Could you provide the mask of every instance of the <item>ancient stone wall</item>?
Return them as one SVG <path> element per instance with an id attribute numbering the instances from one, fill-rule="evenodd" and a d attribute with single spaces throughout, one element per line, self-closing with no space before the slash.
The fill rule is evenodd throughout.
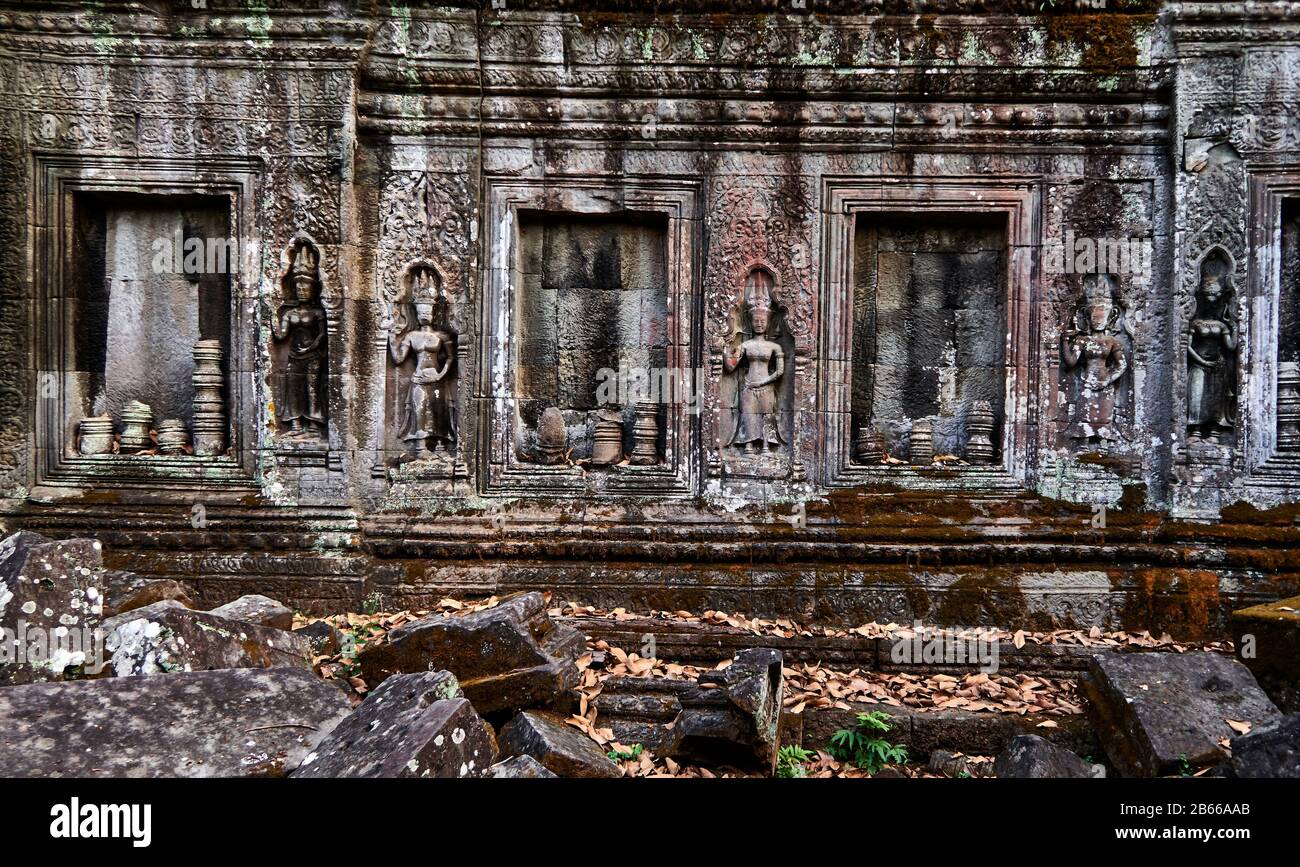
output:
<path id="1" fill-rule="evenodd" d="M 911 4 L 673 0 L 650 12 L 618 2 L 176 3 L 0 4 L 0 347 L 0 500 L 7 524 L 104 537 L 110 563 L 187 580 L 214 602 L 253 588 L 319 610 L 539 586 L 585 602 L 776 613 L 854 623 L 875 618 L 1218 631 L 1233 605 L 1300 591 L 1295 503 L 1300 502 L 1300 379 L 1295 336 L 1300 154 L 1296 4 L 921 0 Z M 212 236 L 223 222 L 233 243 L 223 260 Z"/>

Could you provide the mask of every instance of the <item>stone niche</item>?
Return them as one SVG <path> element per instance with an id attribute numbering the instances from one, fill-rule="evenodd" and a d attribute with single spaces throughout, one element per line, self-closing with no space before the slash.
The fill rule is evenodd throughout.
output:
<path id="1" fill-rule="evenodd" d="M 635 397 L 640 381 L 649 389 L 651 373 L 668 369 L 667 219 L 661 214 L 610 213 L 597 215 L 532 211 L 519 212 L 518 241 L 521 281 L 516 299 L 517 332 L 515 378 L 519 417 L 516 447 L 520 461 L 545 464 L 592 460 L 598 424 L 604 422 L 610 432 L 621 426 L 621 456 L 631 456 L 637 448 L 634 433 L 639 421 L 644 431 L 648 419 L 638 418 Z M 654 455 L 664 455 L 664 401 L 654 401 Z M 541 433 L 555 424 L 550 408 L 558 409 L 564 428 L 564 454 L 558 454 L 557 430 Z M 590 468 L 606 466 L 599 458 Z"/>
<path id="2" fill-rule="evenodd" d="M 237 267 L 237 251 L 229 245 L 229 201 L 211 196 L 104 195 L 88 193 L 75 196 L 72 243 L 69 248 L 69 290 L 74 306 L 70 319 L 75 355 L 73 366 L 81 375 L 81 394 L 68 405 L 71 442 L 76 442 L 77 428 L 83 418 L 111 416 L 116 434 L 124 433 L 123 413 L 136 401 L 152 409 L 151 430 L 167 419 L 182 422 L 186 432 L 193 430 L 195 418 L 195 345 L 202 340 L 218 342 L 222 359 L 230 358 L 231 270 Z"/>
<path id="3" fill-rule="evenodd" d="M 1288 198 L 1281 201 L 1281 246 L 1280 279 L 1278 295 L 1277 361 L 1277 452 L 1300 457 L 1300 199 Z"/>
<path id="4" fill-rule="evenodd" d="M 885 454 L 912 463 L 928 464 L 931 456 L 952 455 L 972 463 L 990 463 L 998 454 L 1004 405 L 1007 327 L 1006 217 L 1001 214 L 928 214 L 924 216 L 859 213 L 853 233 L 852 414 L 859 463 L 879 463 Z M 925 442 L 924 427 L 929 424 L 931 441 Z"/>

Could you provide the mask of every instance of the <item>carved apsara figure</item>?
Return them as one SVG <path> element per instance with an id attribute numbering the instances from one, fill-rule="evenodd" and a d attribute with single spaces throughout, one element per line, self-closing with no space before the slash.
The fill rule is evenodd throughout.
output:
<path id="1" fill-rule="evenodd" d="M 1114 278 L 1107 274 L 1092 274 L 1085 277 L 1084 302 L 1060 337 L 1062 365 L 1068 371 L 1080 369 L 1074 417 L 1067 434 L 1072 438 L 1101 446 L 1120 437 L 1116 424 L 1116 394 L 1119 382 L 1129 368 L 1125 347 L 1118 337 L 1122 313 Z"/>
<path id="2" fill-rule="evenodd" d="M 328 368 L 327 315 L 320 299 L 319 251 L 307 240 L 298 240 L 289 251 L 290 264 L 285 277 L 286 288 L 296 303 L 283 309 L 272 322 L 275 342 L 288 344 L 280 400 L 280 419 L 287 424 L 291 435 L 322 439 L 326 436 L 325 376 Z"/>
<path id="3" fill-rule="evenodd" d="M 1231 264 L 1224 255 L 1217 252 L 1206 257 L 1201 266 L 1201 280 L 1197 290 L 1197 309 L 1189 324 L 1187 351 L 1188 360 L 1187 375 L 1187 433 L 1190 440 L 1204 439 L 1222 441 L 1230 435 L 1235 425 L 1235 365 L 1237 342 L 1230 313 L 1233 288 Z"/>
<path id="4" fill-rule="evenodd" d="M 786 352 L 777 340 L 781 333 L 783 316 L 773 294 L 775 282 L 770 272 L 762 268 L 753 268 L 747 279 L 744 294 L 733 309 L 729 341 L 723 353 L 723 374 L 738 375 L 732 433 L 725 445 L 748 451 L 770 450 L 783 446 L 786 441 L 780 429 L 780 386 L 787 370 Z"/>
<path id="5" fill-rule="evenodd" d="M 411 445 L 416 456 L 431 456 L 440 444 L 449 455 L 454 456 L 459 433 L 456 406 L 456 381 L 457 335 L 451 324 L 450 303 L 443 292 L 439 275 L 428 265 L 417 265 L 408 272 L 409 288 L 417 321 L 413 329 L 400 322 L 396 328 L 391 317 L 383 325 L 389 332 L 388 344 L 390 360 L 399 367 L 414 358 L 414 368 L 406 387 L 404 411 L 399 436 Z"/>

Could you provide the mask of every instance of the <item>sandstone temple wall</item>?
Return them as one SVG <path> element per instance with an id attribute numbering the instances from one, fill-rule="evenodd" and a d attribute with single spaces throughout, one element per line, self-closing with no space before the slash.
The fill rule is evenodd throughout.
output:
<path id="1" fill-rule="evenodd" d="M 1233 606 L 1300 592 L 1300 336 L 1300 3 L 966 0 L 868 3 L 671 0 L 652 13 L 620 3 L 176 2 L 0 4 L 0 509 L 6 525 L 104 538 L 110 562 L 143 573 L 183 578 L 213 602 L 256 588 L 317 611 L 540 586 L 594 604 L 749 611 L 845 622 L 922 618 L 958 624 L 1119 625 L 1200 636 L 1221 631 Z M 209 255 L 226 235 L 230 267 L 185 267 L 188 241 Z M 150 393 L 180 424 L 130 408 Z M 666 388 L 638 394 L 638 371 Z"/>

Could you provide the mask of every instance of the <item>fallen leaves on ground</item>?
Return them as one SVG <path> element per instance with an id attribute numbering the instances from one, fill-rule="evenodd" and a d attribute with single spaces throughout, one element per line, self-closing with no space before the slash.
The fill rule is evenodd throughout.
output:
<path id="1" fill-rule="evenodd" d="M 868 671 L 857 669 L 842 670 L 815 664 L 796 664 L 785 669 L 786 682 L 785 707 L 792 712 L 801 712 L 808 707 L 833 707 L 852 711 L 851 702 L 871 702 L 913 709 L 1068 716 L 1082 713 L 1081 701 L 1076 694 L 1074 681 L 1033 676 L 974 673 L 961 677 L 943 674 L 925 675 Z"/>
<path id="2" fill-rule="evenodd" d="M 575 603 L 568 603 L 550 610 L 551 616 L 590 617 L 611 618 L 617 621 L 648 619 L 727 626 L 757 635 L 789 638 L 802 637 L 827 637 L 846 638 L 854 635 L 870 639 L 910 639 L 918 636 L 918 630 L 912 625 L 872 622 L 849 629 L 815 624 L 799 623 L 789 618 L 755 618 L 711 610 L 698 614 L 686 611 L 651 610 L 647 613 L 632 613 L 621 607 L 609 609 Z M 1165 632 L 1156 638 L 1149 632 L 1104 631 L 1098 627 L 1034 632 L 1023 630 L 1010 631 L 987 628 L 956 629 L 922 624 L 920 637 L 939 632 L 958 638 L 1005 641 L 1020 649 L 1026 644 L 1049 645 L 1061 644 L 1088 647 L 1106 647 L 1155 648 L 1183 652 L 1190 649 L 1198 649 L 1231 652 L 1231 642 L 1221 641 L 1200 643 L 1175 640 Z"/>

